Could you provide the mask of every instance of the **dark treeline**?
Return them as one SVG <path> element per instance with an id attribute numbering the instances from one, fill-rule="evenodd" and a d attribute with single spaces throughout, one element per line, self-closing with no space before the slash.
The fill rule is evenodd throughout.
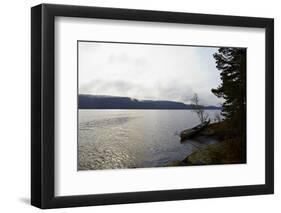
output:
<path id="1" fill-rule="evenodd" d="M 219 48 L 218 52 L 214 54 L 217 66 L 215 67 L 220 71 L 220 75 L 222 82 L 216 89 L 212 89 L 212 91 L 217 97 L 221 97 L 225 100 L 222 106 L 222 114 L 229 126 L 231 130 L 232 134 L 236 135 L 236 137 L 241 137 L 244 142 L 246 138 L 246 48 Z"/>
<path id="2" fill-rule="evenodd" d="M 139 100 L 126 97 L 105 96 L 93 95 L 80 94 L 79 97 L 79 109 L 160 109 L 193 109 L 191 105 L 186 104 L 179 102 L 174 101 L 156 100 Z M 220 107 L 212 106 L 201 106 L 205 109 L 220 109 Z"/>

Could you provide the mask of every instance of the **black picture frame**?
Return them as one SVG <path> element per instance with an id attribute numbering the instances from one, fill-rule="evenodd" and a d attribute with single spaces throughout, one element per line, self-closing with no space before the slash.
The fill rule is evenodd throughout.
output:
<path id="1" fill-rule="evenodd" d="M 37 207 L 45 209 L 50 208 L 70 207 L 115 204 L 147 202 L 207 198 L 269 194 L 274 193 L 274 20 L 269 18 L 262 18 L 231 16 L 185 13 L 141 10 L 119 9 L 96 7 L 74 6 L 46 4 L 42 4 L 31 8 L 31 204 Z M 84 195 L 62 196 L 57 197 L 54 195 L 55 183 L 54 157 L 55 145 L 55 85 L 54 52 L 55 48 L 54 39 L 54 21 L 57 16 L 70 17 L 94 18 L 137 21 L 171 23 L 193 24 L 258 28 L 264 28 L 266 36 L 265 61 L 266 108 L 265 149 L 265 184 L 257 185 L 232 186 L 205 188 L 138 192 Z"/>

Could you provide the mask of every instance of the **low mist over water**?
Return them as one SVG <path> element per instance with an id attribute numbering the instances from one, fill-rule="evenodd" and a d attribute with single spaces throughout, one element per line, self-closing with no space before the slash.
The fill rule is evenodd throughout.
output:
<path id="1" fill-rule="evenodd" d="M 183 159 L 190 153 L 205 146 L 217 142 L 211 139 L 209 141 L 191 140 L 182 143 L 180 142 L 179 133 L 183 130 L 194 126 L 200 123 L 195 113 L 190 110 L 79 110 L 79 131 L 78 154 L 78 170 L 114 169 L 119 168 L 133 168 L 156 167 L 164 166 L 173 161 Z M 216 113 L 219 113 L 219 110 L 206 110 L 212 122 Z"/>

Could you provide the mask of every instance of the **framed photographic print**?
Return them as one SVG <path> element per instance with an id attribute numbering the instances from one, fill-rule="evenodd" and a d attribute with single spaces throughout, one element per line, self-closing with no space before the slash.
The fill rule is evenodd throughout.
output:
<path id="1" fill-rule="evenodd" d="M 31 84 L 32 95 L 31 186 L 31 204 L 41 208 L 51 208 L 191 199 L 267 194 L 274 192 L 274 20 L 269 18 L 244 17 L 110 8 L 43 4 L 31 8 Z"/>

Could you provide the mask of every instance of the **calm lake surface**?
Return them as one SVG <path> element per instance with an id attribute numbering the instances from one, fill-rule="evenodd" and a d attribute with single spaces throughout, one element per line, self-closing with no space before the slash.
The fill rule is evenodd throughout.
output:
<path id="1" fill-rule="evenodd" d="M 183 143 L 180 142 L 179 133 L 184 129 L 193 127 L 199 123 L 197 115 L 190 110 L 79 110 L 79 130 L 78 153 L 78 170 L 129 168 L 156 167 L 164 166 L 173 161 L 178 160 L 182 160 L 189 154 L 205 146 L 217 142 L 211 139 L 201 138 L 186 141 Z M 206 110 L 212 122 L 216 113 L 220 113 L 220 110 Z"/>

